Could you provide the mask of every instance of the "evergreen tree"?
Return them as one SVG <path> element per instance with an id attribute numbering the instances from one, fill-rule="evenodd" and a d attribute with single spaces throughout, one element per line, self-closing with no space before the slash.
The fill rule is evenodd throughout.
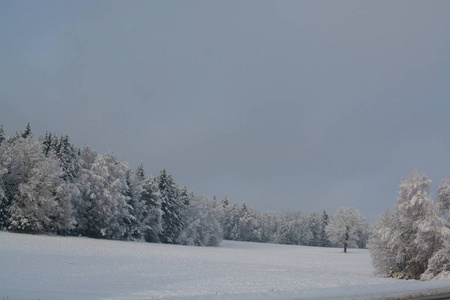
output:
<path id="1" fill-rule="evenodd" d="M 162 231 L 160 240 L 165 243 L 174 243 L 180 232 L 183 228 L 183 216 L 182 216 L 185 205 L 185 199 L 179 199 L 179 190 L 173 180 L 171 175 L 167 173 L 165 169 L 163 169 L 157 179 L 157 185 L 161 195 L 162 225 Z"/>
<path id="2" fill-rule="evenodd" d="M 323 247 L 329 247 L 331 243 L 330 242 L 326 233 L 326 226 L 328 225 L 329 221 L 329 217 L 325 210 L 323 213 L 321 218 L 321 222 L 320 241 L 320 246 Z"/>
<path id="3" fill-rule="evenodd" d="M 162 231 L 161 218 L 162 214 L 161 209 L 160 194 L 154 178 L 145 176 L 143 165 L 141 163 L 135 172 L 132 182 L 131 180 L 132 194 L 130 204 L 132 208 L 133 217 L 134 217 L 130 227 L 130 233 L 131 239 L 138 240 L 144 240 L 148 242 L 158 242 Z"/>
<path id="4" fill-rule="evenodd" d="M 95 177 L 91 170 L 93 165 L 97 158 L 98 154 L 89 146 L 85 146 L 80 152 L 77 161 L 77 165 L 79 169 L 79 175 L 76 181 L 76 186 L 80 192 L 80 196 L 73 201 L 75 212 L 76 225 L 75 232 L 80 235 L 87 235 L 88 227 L 91 222 L 89 214 L 92 208 L 92 204 L 91 197 L 95 197 L 91 188 L 91 177 Z"/>
<path id="5" fill-rule="evenodd" d="M 3 125 L 0 125 L 0 146 L 2 143 L 6 138 L 5 131 L 4 133 Z"/>
<path id="6" fill-rule="evenodd" d="M 48 157 L 51 153 L 52 150 L 54 150 L 53 147 L 53 136 L 51 132 L 46 132 L 46 133 L 43 139 L 42 137 L 41 143 L 43 144 L 43 151 L 45 155 L 46 156 Z"/>
<path id="7" fill-rule="evenodd" d="M 221 221 L 221 225 L 223 230 L 223 238 L 227 240 L 231 240 L 231 231 L 233 227 L 231 216 L 231 212 L 232 208 L 229 204 L 227 197 L 223 197 L 225 198 L 220 202 L 223 212 Z"/>
<path id="8" fill-rule="evenodd" d="M 144 237 L 145 241 L 150 242 L 159 242 L 162 234 L 163 229 L 162 224 L 162 217 L 163 213 L 161 207 L 160 192 L 154 178 L 152 177 L 146 177 L 142 182 L 142 191 L 141 195 L 142 211 L 142 216 L 139 221 L 141 228 L 143 228 Z"/>
<path id="9" fill-rule="evenodd" d="M 217 246 L 222 240 L 222 229 L 220 223 L 222 211 L 218 202 L 205 196 L 201 197 L 195 196 L 191 193 L 186 193 L 188 196 L 190 205 L 186 207 L 186 211 L 184 217 L 185 226 L 177 238 L 177 243 L 186 245 L 209 246 Z"/>
<path id="10" fill-rule="evenodd" d="M 321 242 L 321 221 L 319 217 L 316 213 L 311 213 L 309 219 L 309 229 L 311 233 L 312 237 L 309 243 L 310 246 L 320 246 Z"/>
<path id="11" fill-rule="evenodd" d="M 5 152 L 7 147 L 6 144 L 0 145 L 0 230 L 8 228 L 9 224 L 9 219 L 10 215 L 9 212 L 10 202 L 7 196 L 6 196 L 4 179 L 8 171 L 6 167 L 9 164 L 3 160 L 6 158 Z"/>
<path id="12" fill-rule="evenodd" d="M 136 170 L 135 175 L 136 180 L 140 181 L 144 180 L 145 176 L 144 168 L 142 163 L 141 163 Z"/>
<path id="13" fill-rule="evenodd" d="M 448 179 L 446 176 L 441 182 L 439 186 L 437 191 L 436 202 L 437 210 L 437 214 L 444 217 L 449 212 L 450 208 L 450 186 L 448 183 Z M 449 222 L 450 220 L 450 215 L 446 216 L 449 217 Z"/>
<path id="14" fill-rule="evenodd" d="M 77 151 L 75 147 L 70 143 L 68 135 L 61 135 L 59 141 L 56 152 L 56 155 L 59 161 L 63 171 L 63 180 L 73 182 L 77 176 L 76 159 L 77 155 Z"/>
<path id="15" fill-rule="evenodd" d="M 21 135 L 23 139 L 24 137 L 24 139 L 31 135 L 32 135 L 31 130 L 30 122 L 29 124 L 28 122 L 25 130 Z"/>

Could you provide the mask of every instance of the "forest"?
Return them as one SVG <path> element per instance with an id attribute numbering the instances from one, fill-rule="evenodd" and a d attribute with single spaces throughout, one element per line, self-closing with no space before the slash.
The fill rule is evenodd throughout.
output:
<path id="1" fill-rule="evenodd" d="M 220 201 L 213 197 L 196 195 L 185 186 L 178 185 L 164 168 L 156 177 L 146 173 L 142 164 L 133 172 L 126 161 L 117 159 L 112 151 L 101 155 L 89 146 L 78 148 L 70 142 L 69 136 L 48 132 L 42 137 L 34 137 L 29 123 L 24 130 L 7 137 L 0 125 L 0 230 L 22 233 L 68 235 L 107 239 L 203 246 L 218 246 L 223 239 L 242 241 L 328 247 L 343 247 L 345 253 L 350 247 L 369 248 L 376 271 L 383 276 L 408 279 L 429 279 L 450 275 L 450 187 L 446 177 L 440 184 L 434 201 L 430 195 L 430 181 L 425 175 L 414 172 L 400 183 L 399 195 L 393 210 L 383 212 L 372 226 L 368 225 L 359 211 L 351 207 L 340 207 L 332 217 L 325 213 L 308 213 L 300 210 L 259 212 L 244 204 L 230 204 L 227 197 Z"/>
<path id="2" fill-rule="evenodd" d="M 48 233 L 62 235 L 72 235 L 119 240 L 130 240 L 203 246 L 217 246 L 223 238 L 229 240 L 317 246 L 340 246 L 341 242 L 327 232 L 331 219 L 327 213 L 308 213 L 300 210 L 259 212 L 243 204 L 230 204 L 226 197 L 220 201 L 214 197 L 194 195 L 186 186 L 180 186 L 164 168 L 157 177 L 146 173 L 142 164 L 133 172 L 126 161 L 118 160 L 112 152 L 101 155 L 89 146 L 78 148 L 70 142 L 69 136 L 47 132 L 44 137 L 35 138 L 29 123 L 24 130 L 7 137 L 2 126 L 0 131 L 0 228 L 7 231 L 29 233 Z M 352 234 L 345 242 L 352 247 L 366 248 L 369 230 L 363 216 L 354 209 L 358 223 L 352 228 Z"/>

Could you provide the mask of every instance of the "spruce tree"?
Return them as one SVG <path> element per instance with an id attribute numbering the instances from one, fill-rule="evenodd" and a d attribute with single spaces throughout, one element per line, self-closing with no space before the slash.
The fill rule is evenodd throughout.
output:
<path id="1" fill-rule="evenodd" d="M 183 228 L 183 218 L 182 214 L 185 205 L 183 197 L 179 198 L 179 190 L 173 180 L 171 175 L 167 173 L 165 169 L 163 169 L 157 179 L 157 185 L 161 195 L 162 225 L 161 241 L 165 243 L 174 243 L 180 232 Z"/>
<path id="2" fill-rule="evenodd" d="M 24 139 L 31 135 L 32 135 L 31 130 L 30 122 L 29 124 L 28 122 L 25 130 L 22 134 L 23 135 L 21 135 L 23 139 L 24 137 Z"/>
<path id="3" fill-rule="evenodd" d="M 3 125 L 0 125 L 0 146 L 2 143 L 6 138 L 5 131 L 4 133 Z"/>
<path id="4" fill-rule="evenodd" d="M 328 247 L 330 246 L 330 242 L 326 233 L 326 231 L 325 229 L 329 222 L 329 217 L 325 210 L 324 210 L 321 218 L 321 222 L 320 241 L 320 246 L 323 247 Z"/>

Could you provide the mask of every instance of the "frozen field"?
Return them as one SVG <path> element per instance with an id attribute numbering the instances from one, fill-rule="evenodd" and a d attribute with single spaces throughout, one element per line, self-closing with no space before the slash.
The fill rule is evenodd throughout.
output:
<path id="1" fill-rule="evenodd" d="M 219 248 L 208 248 L 98 240 L 84 238 L 22 235 L 0 232 L 0 300 L 7 297 L 11 300 L 34 299 L 48 300 L 59 299 L 266 299 L 370 299 L 450 292 L 450 280 L 429 282 L 405 281 L 381 278 L 374 276 L 368 252 L 363 250 L 350 249 L 349 254 L 344 254 L 341 249 L 291 246 L 224 241 Z"/>

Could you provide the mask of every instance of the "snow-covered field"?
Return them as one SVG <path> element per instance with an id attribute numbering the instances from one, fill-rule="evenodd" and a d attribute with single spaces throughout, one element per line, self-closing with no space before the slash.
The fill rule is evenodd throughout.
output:
<path id="1" fill-rule="evenodd" d="M 0 232 L 0 300 L 39 299 L 43 300 L 62 299 L 267 299 L 366 299 L 420 295 L 450 292 L 450 280 L 424 282 L 387 279 L 374 276 L 368 252 L 364 250 L 350 249 L 348 254 L 344 254 L 341 249 L 262 244 L 225 241 L 217 248 L 209 248 L 89 239 L 85 238 L 25 235 Z"/>

